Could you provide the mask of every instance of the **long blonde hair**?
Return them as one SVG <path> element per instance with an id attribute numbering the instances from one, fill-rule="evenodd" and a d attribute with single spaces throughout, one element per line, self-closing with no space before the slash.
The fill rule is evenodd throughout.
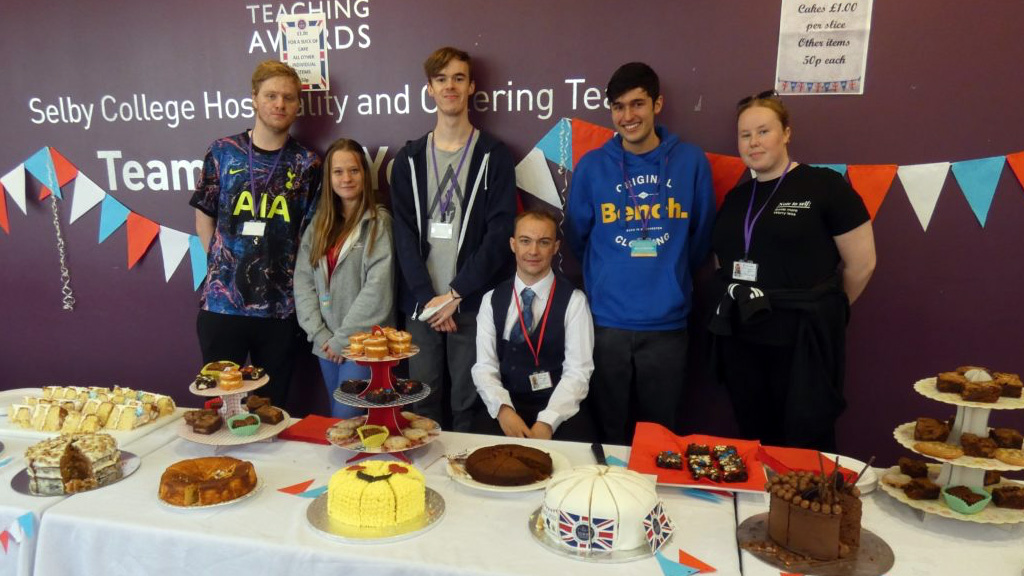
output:
<path id="1" fill-rule="evenodd" d="M 310 260 L 311 265 L 316 268 L 320 260 L 343 238 L 354 232 L 364 214 L 368 212 L 372 221 L 367 250 L 372 251 L 378 224 L 376 199 L 372 189 L 372 182 L 369 163 L 362 146 L 354 140 L 342 138 L 332 143 L 326 153 L 323 168 L 322 188 L 315 215 L 311 225 L 313 227 Z M 334 153 L 340 151 L 352 152 L 359 160 L 363 178 L 363 190 L 356 208 L 346 219 L 341 200 L 334 192 L 331 185 L 331 175 Z"/>

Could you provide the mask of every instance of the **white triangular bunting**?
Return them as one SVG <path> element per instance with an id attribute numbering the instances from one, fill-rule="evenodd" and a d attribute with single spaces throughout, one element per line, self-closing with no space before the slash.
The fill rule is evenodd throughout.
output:
<path id="1" fill-rule="evenodd" d="M 93 182 L 84 174 L 80 172 L 75 179 L 73 199 L 69 223 L 73 223 L 79 218 L 101 202 L 106 195 L 106 192 Z"/>
<path id="2" fill-rule="evenodd" d="M 516 183 L 517 187 L 558 209 L 562 210 L 562 202 L 551 175 L 551 170 L 543 153 L 539 148 L 533 148 L 529 154 L 516 166 Z"/>
<path id="3" fill-rule="evenodd" d="M 2 183 L 7 192 L 23 213 L 27 214 L 25 195 L 25 178 L 24 165 L 20 164 L 0 179 L 0 183 Z"/>
<path id="4" fill-rule="evenodd" d="M 159 238 L 161 247 L 165 276 L 165 281 L 169 281 L 171 277 L 185 255 L 189 248 L 189 235 L 185 233 L 162 226 L 160 226 Z"/>
<path id="5" fill-rule="evenodd" d="M 897 173 L 918 219 L 926 232 L 942 188 L 946 179 L 950 166 L 950 162 L 935 163 L 904 166 L 898 168 Z"/>

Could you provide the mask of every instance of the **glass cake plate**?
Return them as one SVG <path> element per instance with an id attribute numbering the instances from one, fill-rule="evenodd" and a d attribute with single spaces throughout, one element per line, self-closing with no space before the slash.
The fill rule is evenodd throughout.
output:
<path id="1" fill-rule="evenodd" d="M 491 485 L 474 480 L 465 469 L 464 460 L 460 459 L 448 459 L 446 468 L 449 476 L 457 482 L 466 486 L 484 491 L 502 493 L 512 493 L 533 491 L 545 488 L 549 482 L 551 477 L 530 484 L 518 486 L 505 486 Z M 563 455 L 555 451 L 542 450 L 550 455 L 553 467 L 552 476 L 561 471 L 573 469 L 571 462 Z M 466 454 L 471 454 L 474 450 L 469 450 Z"/>
<path id="2" fill-rule="evenodd" d="M 380 544 L 396 542 L 418 536 L 435 527 L 445 514 L 445 503 L 440 494 L 426 486 L 426 509 L 423 517 L 390 527 L 375 528 L 354 526 L 341 523 L 330 518 L 327 512 L 328 494 L 325 492 L 312 501 L 308 507 L 306 516 L 309 526 L 318 534 L 328 539 L 347 544 Z"/>
<path id="3" fill-rule="evenodd" d="M 248 499 L 257 494 L 264 487 L 264 481 L 262 477 L 257 477 L 257 483 L 251 491 L 236 498 L 218 503 L 205 505 L 185 506 L 181 506 L 169 503 L 163 500 L 158 498 L 159 503 L 164 507 L 168 509 L 183 511 L 206 510 L 235 504 Z"/>
<path id="4" fill-rule="evenodd" d="M 888 573 L 894 565 L 895 557 L 892 548 L 877 535 L 862 526 L 861 530 L 860 545 L 855 554 L 850 557 L 831 561 L 815 560 L 788 552 L 780 554 L 776 545 L 770 541 L 767 531 L 768 511 L 748 518 L 737 527 L 736 539 L 740 548 L 748 552 L 763 562 L 780 570 L 784 573 L 813 574 L 820 576 L 879 576 Z"/>
<path id="5" fill-rule="evenodd" d="M 122 477 L 102 486 L 93 489 L 91 490 L 100 489 L 115 484 L 137 471 L 141 465 L 141 458 L 137 456 L 133 453 L 122 450 L 120 463 L 122 471 Z M 11 481 L 11 488 L 24 495 L 42 497 L 60 497 L 74 495 L 72 494 L 61 494 L 47 495 L 35 494 L 29 489 L 30 479 L 27 468 L 24 468 L 16 474 Z"/>
<path id="6" fill-rule="evenodd" d="M 599 563 L 623 563 L 643 559 L 653 556 L 652 550 L 646 543 L 633 549 L 605 551 L 597 550 L 577 550 L 564 545 L 545 531 L 542 508 L 538 508 L 529 516 L 528 528 L 534 539 L 547 550 L 563 557 L 583 561 Z M 674 536 L 673 533 L 663 545 L 661 549 L 665 549 Z"/>

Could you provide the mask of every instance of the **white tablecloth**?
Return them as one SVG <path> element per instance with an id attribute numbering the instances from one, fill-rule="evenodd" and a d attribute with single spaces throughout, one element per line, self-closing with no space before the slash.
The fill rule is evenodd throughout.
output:
<path id="1" fill-rule="evenodd" d="M 863 515 L 862 526 L 876 534 L 889 544 L 895 554 L 895 564 L 887 576 L 926 576 L 936 575 L 967 576 L 1024 576 L 1024 525 L 997 525 L 972 523 L 926 514 L 901 503 L 879 490 L 863 496 Z M 737 498 L 737 519 L 741 524 L 745 518 L 768 511 L 766 494 L 743 494 Z M 766 564 L 744 550 L 741 554 L 743 574 L 747 576 L 779 576 L 779 570 Z"/>
<path id="2" fill-rule="evenodd" d="M 60 501 L 45 513 L 36 553 L 36 574 L 41 576 L 199 574 L 364 574 L 377 576 L 387 574 L 511 574 L 608 575 L 661 574 L 656 558 L 648 558 L 624 564 L 596 564 L 563 558 L 536 544 L 527 528 L 528 517 L 542 502 L 543 491 L 500 495 L 468 488 L 448 478 L 440 455 L 507 439 L 445 432 L 434 443 L 410 453 L 415 464 L 426 469 L 427 485 L 440 493 L 446 502 L 446 515 L 435 528 L 415 538 L 388 544 L 345 544 L 322 538 L 307 525 L 306 508 L 312 500 L 284 493 L 277 489 L 313 479 L 311 488 L 325 485 L 333 472 L 342 467 L 353 453 L 331 446 L 284 441 L 218 449 L 177 439 L 145 457 L 139 472 L 115 485 Z M 255 496 L 227 506 L 201 510 L 168 509 L 157 498 L 159 478 L 166 467 L 175 461 L 218 453 L 251 460 L 266 486 Z M 674 488 L 659 488 L 668 512 L 676 522 L 678 532 L 663 552 L 675 561 L 681 548 L 718 568 L 720 574 L 739 574 L 739 565 L 735 547 L 735 509 L 731 497 L 714 502 L 688 496 Z M 522 441 L 562 452 L 573 464 L 593 463 L 588 444 Z M 608 453 L 626 459 L 628 448 L 609 447 Z"/>
<path id="3" fill-rule="evenodd" d="M 38 439 L 16 436 L 0 435 L 0 441 L 6 446 L 0 457 L 0 461 L 11 458 L 10 462 L 0 468 L 0 531 L 7 529 L 20 517 L 27 513 L 33 513 L 33 534 L 24 538 L 20 543 L 9 539 L 7 553 L 0 555 L 0 576 L 30 576 L 33 572 L 33 563 L 36 549 L 41 518 L 44 512 L 53 506 L 70 498 L 66 497 L 40 497 L 23 495 L 10 488 L 14 476 L 26 467 L 24 452 L 30 446 L 38 442 Z M 141 457 L 147 455 L 175 438 L 174 434 L 163 430 L 155 430 L 152 434 L 140 435 L 132 442 L 122 445 L 122 449 L 130 451 Z"/>

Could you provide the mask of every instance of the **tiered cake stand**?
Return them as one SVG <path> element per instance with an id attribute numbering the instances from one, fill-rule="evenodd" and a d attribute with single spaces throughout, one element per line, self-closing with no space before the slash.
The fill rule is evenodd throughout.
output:
<path id="1" fill-rule="evenodd" d="M 413 344 L 408 353 L 376 359 L 367 358 L 361 355 L 353 355 L 347 348 L 343 354 L 345 358 L 362 366 L 369 366 L 371 374 L 368 386 L 359 394 L 348 394 L 337 388 L 333 399 L 342 404 L 368 409 L 364 425 L 375 425 L 387 428 L 390 436 L 403 436 L 403 429 L 409 428 L 411 420 L 401 412 L 401 407 L 425 399 L 431 392 L 429 385 L 423 384 L 423 390 L 415 394 L 407 395 L 400 395 L 396 401 L 386 404 L 378 404 L 367 401 L 365 397 L 372 391 L 394 389 L 398 379 L 393 375 L 392 370 L 401 361 L 413 356 L 419 352 L 419 348 Z M 403 461 L 411 462 L 404 452 L 428 443 L 437 437 L 440 427 L 431 420 L 432 426 L 425 439 L 406 448 L 391 450 L 384 447 L 367 448 L 356 438 L 353 442 L 339 443 L 331 439 L 328 432 L 329 441 L 338 446 L 358 453 L 347 461 L 351 462 L 383 453 L 390 454 Z"/>
<path id="2" fill-rule="evenodd" d="M 936 389 L 936 377 L 919 380 L 914 386 L 916 391 L 927 398 L 956 406 L 956 417 L 946 442 L 959 446 L 961 434 L 970 433 L 984 437 L 989 435 L 988 419 L 992 410 L 1007 410 L 1024 409 L 1024 399 L 1000 397 L 996 403 L 983 403 L 963 400 L 959 394 L 941 392 Z M 986 470 L 1011 471 L 1024 470 L 1022 466 L 1009 465 L 995 459 L 966 456 L 950 460 L 939 458 L 918 452 L 913 446 L 918 442 L 914 438 L 915 421 L 899 425 L 893 433 L 896 440 L 909 450 L 942 463 L 936 483 L 942 486 L 956 486 L 963 485 L 974 488 L 983 488 Z M 1024 511 L 998 508 L 992 503 L 979 513 L 971 515 L 960 514 L 949 509 L 941 498 L 937 500 L 914 500 L 907 497 L 901 489 L 883 483 L 879 485 L 887 494 L 912 507 L 926 512 L 960 520 L 982 523 L 1008 524 L 1024 522 Z M 899 472 L 899 468 L 895 467 L 887 472 Z"/>
<path id="3" fill-rule="evenodd" d="M 248 394 L 268 384 L 270 380 L 269 376 L 265 375 L 257 380 L 243 380 L 242 388 L 226 391 L 218 387 L 201 390 L 197 389 L 194 381 L 189 387 L 189 391 L 195 395 L 207 398 L 221 397 L 222 405 L 218 411 L 225 422 L 221 428 L 212 434 L 207 435 L 194 433 L 182 418 L 178 424 L 178 435 L 183 438 L 198 443 L 216 446 L 224 446 L 248 444 L 274 437 L 289 426 L 290 415 L 282 409 L 284 418 L 277 424 L 262 424 L 256 433 L 248 436 L 242 436 L 232 433 L 228 428 L 227 419 L 235 415 L 249 412 L 242 406 L 242 399 Z"/>

